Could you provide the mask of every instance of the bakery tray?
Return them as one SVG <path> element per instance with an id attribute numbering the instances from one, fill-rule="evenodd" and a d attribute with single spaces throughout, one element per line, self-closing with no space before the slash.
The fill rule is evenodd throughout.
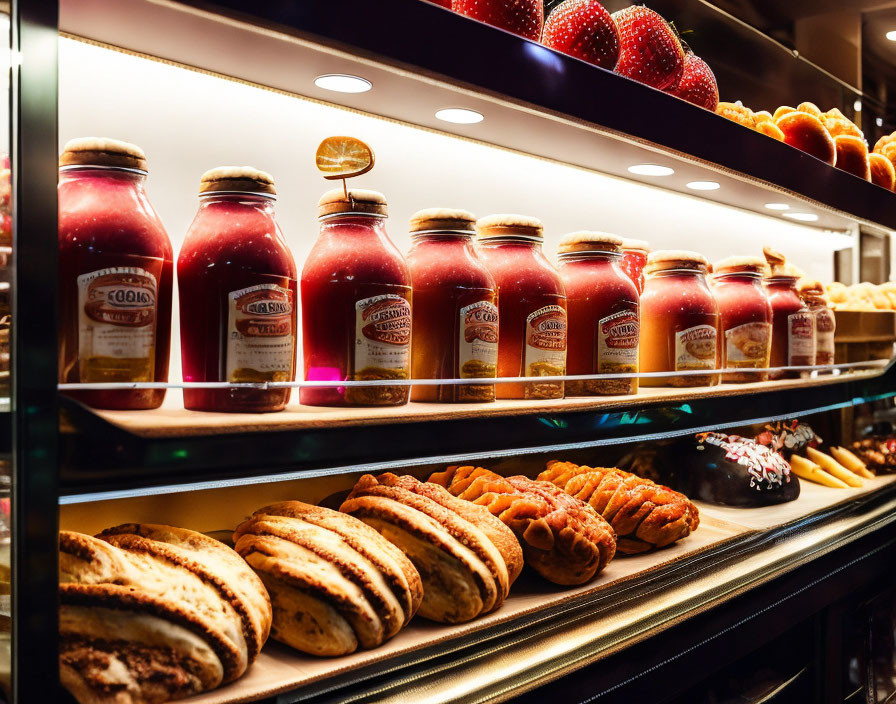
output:
<path id="1" fill-rule="evenodd" d="M 505 658 L 512 644 L 532 643 L 522 635 L 528 630 L 558 620 L 564 625 L 554 652 L 547 641 L 526 657 L 551 658 L 556 667 L 574 665 L 567 655 L 575 646 L 601 648 L 601 657 L 624 646 L 619 638 L 624 634 L 627 645 L 647 637 L 649 630 L 672 624 L 660 615 L 685 605 L 695 613 L 707 607 L 700 594 L 720 599 L 724 593 L 737 594 L 753 582 L 771 578 L 770 569 L 782 570 L 787 562 L 797 564 L 836 547 L 837 540 L 846 540 L 851 530 L 858 534 L 858 519 L 846 520 L 846 510 L 866 499 L 869 509 L 862 522 L 894 521 L 896 475 L 869 480 L 862 489 L 836 490 L 804 485 L 802 496 L 790 504 L 766 509 L 728 510 L 702 506 L 701 527 L 686 540 L 657 552 L 614 559 L 595 582 L 576 588 L 562 589 L 526 574 L 513 586 L 510 596 L 497 612 L 464 625 L 448 626 L 417 620 L 382 647 L 335 659 L 314 659 L 270 642 L 245 677 L 222 689 L 184 700 L 192 704 L 231 704 L 263 700 L 275 702 L 314 701 L 357 701 L 348 692 L 376 677 L 389 676 L 390 686 L 382 690 L 368 688 L 357 700 L 409 701 L 406 686 L 445 689 L 436 701 L 481 701 L 462 692 L 469 687 L 485 687 L 483 680 L 476 681 L 472 660 L 468 670 L 459 654 L 476 645 L 491 657 Z M 421 667 L 431 675 L 442 673 L 443 667 L 430 663 L 435 656 L 452 661 L 453 680 L 446 674 L 430 684 L 401 673 Z M 514 665 L 520 674 L 539 671 L 524 659 Z M 506 668 L 497 679 L 493 672 L 489 687 L 512 674 Z M 714 573 L 723 569 L 725 580 Z"/>

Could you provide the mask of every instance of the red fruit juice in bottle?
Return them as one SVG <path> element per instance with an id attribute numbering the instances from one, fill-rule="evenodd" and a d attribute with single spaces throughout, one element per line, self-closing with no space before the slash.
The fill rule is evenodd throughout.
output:
<path id="1" fill-rule="evenodd" d="M 797 288 L 798 277 L 784 265 L 781 269 L 773 271 L 771 276 L 765 279 L 765 285 L 773 311 L 773 323 L 770 367 L 804 366 L 815 364 L 816 350 L 816 317 L 800 298 Z M 769 376 L 773 379 L 788 378 L 796 378 L 807 375 L 807 371 L 772 371 Z"/>
<path id="2" fill-rule="evenodd" d="M 619 266 L 622 239 L 613 235 L 591 232 L 567 234 L 561 241 L 558 249 L 559 271 L 566 292 L 569 326 L 567 370 L 568 375 L 590 375 L 604 373 L 634 373 L 638 372 L 639 316 L 639 296 L 635 285 Z M 638 379 L 623 379 L 566 381 L 566 396 L 618 394 L 637 393 Z"/>
<path id="3" fill-rule="evenodd" d="M 719 315 L 718 308 L 706 281 L 707 261 L 701 254 L 684 251 L 656 251 L 648 257 L 645 289 L 641 299 L 641 335 L 639 351 L 640 372 L 696 371 L 717 369 L 719 361 Z M 719 383 L 719 374 L 691 375 L 641 378 L 641 386 L 671 386 L 682 387 L 715 385 Z"/>
<path id="4" fill-rule="evenodd" d="M 295 379 L 296 353 L 296 306 L 297 288 L 295 263 L 273 213 L 276 190 L 271 176 L 250 167 L 220 167 L 206 172 L 200 180 L 200 207 L 187 233 L 178 261 L 178 274 L 183 378 L 187 382 L 286 382 Z M 184 405 L 189 410 L 234 412 L 270 412 L 283 410 L 290 396 L 290 388 L 259 389 L 237 388 L 206 388 L 184 389 Z"/>
<path id="5" fill-rule="evenodd" d="M 167 382 L 169 361 L 173 267 L 171 245 L 165 229 L 145 194 L 146 159 L 142 150 L 134 145 L 110 139 L 84 138 L 69 141 L 61 155 L 58 193 L 59 215 L 59 381 L 65 383 L 128 382 Z M 109 409 L 148 409 L 160 406 L 166 392 L 162 389 L 68 391 L 68 395 L 93 407 Z"/>
<path id="6" fill-rule="evenodd" d="M 757 257 L 738 256 L 725 259 L 715 265 L 712 280 L 712 289 L 720 314 L 721 367 L 766 369 L 769 365 L 772 331 L 772 309 L 767 295 L 762 285 L 762 275 L 766 267 L 764 260 Z M 764 381 L 769 377 L 767 373 L 732 372 L 722 376 L 723 381 L 734 382 Z"/>
<path id="7" fill-rule="evenodd" d="M 643 293 L 645 281 L 644 271 L 649 253 L 649 246 L 646 241 L 634 239 L 624 239 L 622 247 L 623 253 L 622 259 L 620 263 L 621 268 L 635 284 L 639 295 Z"/>
<path id="8" fill-rule="evenodd" d="M 406 262 L 386 232 L 387 205 L 383 195 L 374 191 L 350 189 L 347 196 L 342 188 L 324 193 L 319 202 L 320 233 L 305 263 L 301 279 L 304 373 L 306 381 L 325 381 L 409 379 L 411 370 L 411 279 Z M 299 395 L 303 404 L 329 406 L 388 406 L 408 403 L 409 386 L 362 386 L 304 387 Z"/>
<path id="9" fill-rule="evenodd" d="M 476 217 L 465 211 L 437 209 L 422 210 L 412 216 L 410 226 L 412 246 L 407 259 L 413 286 L 412 378 L 437 379 L 494 378 L 497 372 L 499 320 L 495 282 L 473 247 Z M 494 384 L 414 385 L 411 398 L 415 401 L 478 402 L 494 401 L 495 396 Z"/>
<path id="10" fill-rule="evenodd" d="M 558 273 L 542 253 L 543 227 L 537 219 L 523 215 L 491 215 L 478 221 L 478 253 L 496 282 L 498 294 L 499 325 L 498 377 L 565 376 L 567 349 L 567 303 L 566 294 Z M 561 381 L 498 383 L 497 398 L 555 399 L 563 397 L 565 384 Z"/>

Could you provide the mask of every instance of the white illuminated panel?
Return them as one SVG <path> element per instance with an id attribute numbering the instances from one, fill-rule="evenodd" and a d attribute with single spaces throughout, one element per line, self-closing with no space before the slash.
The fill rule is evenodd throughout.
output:
<path id="1" fill-rule="evenodd" d="M 853 245 L 849 237 L 788 221 L 771 212 L 766 216 L 636 182 L 605 175 L 294 97 L 62 38 L 60 42 L 60 144 L 77 136 L 107 136 L 134 142 L 146 150 L 149 166 L 148 194 L 165 224 L 177 252 L 195 213 L 199 178 L 207 169 L 224 164 L 249 164 L 273 174 L 277 184 L 277 216 L 300 269 L 317 233 L 316 204 L 320 195 L 334 185 L 321 178 L 312 163 L 316 147 L 325 136 L 343 134 L 357 136 L 370 144 L 376 153 L 376 167 L 351 185 L 381 190 L 389 200 L 391 237 L 405 251 L 410 244 L 406 229 L 410 214 L 423 207 L 465 208 L 481 216 L 498 212 L 517 212 L 536 216 L 546 224 L 546 250 L 552 258 L 561 235 L 578 230 L 599 230 L 648 241 L 652 247 L 699 250 L 712 261 L 737 253 L 760 254 L 765 243 L 783 252 L 807 273 L 824 281 L 832 279 L 832 251 Z M 179 344 L 172 344 L 172 379 L 179 378 Z"/>

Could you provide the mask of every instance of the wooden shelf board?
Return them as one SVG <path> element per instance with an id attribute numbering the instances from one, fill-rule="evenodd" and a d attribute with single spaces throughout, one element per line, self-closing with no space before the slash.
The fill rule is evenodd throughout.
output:
<path id="1" fill-rule="evenodd" d="M 713 387 L 671 388 L 642 388 L 636 395 L 568 398 L 548 401 L 500 400 L 485 404 L 410 403 L 404 406 L 376 408 L 328 408 L 301 406 L 293 403 L 283 412 L 263 414 L 193 412 L 183 409 L 180 391 L 169 391 L 165 403 L 159 409 L 143 411 L 93 411 L 102 419 L 114 426 L 139 437 L 151 438 L 185 437 L 240 433 L 291 431 L 339 426 L 354 426 L 459 419 L 574 412 L 591 410 L 622 411 L 655 402 L 673 403 L 694 401 L 707 397 L 746 396 L 761 392 L 824 386 L 874 377 L 882 373 L 881 368 L 807 379 L 796 379 L 721 385 Z"/>

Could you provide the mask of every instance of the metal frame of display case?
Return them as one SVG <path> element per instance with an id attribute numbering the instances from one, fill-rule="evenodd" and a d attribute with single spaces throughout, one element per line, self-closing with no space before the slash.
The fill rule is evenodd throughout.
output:
<path id="1" fill-rule="evenodd" d="M 457 455 L 579 443 L 616 442 L 686 433 L 723 422 L 733 424 L 829 409 L 896 395 L 896 367 L 872 379 L 844 379 L 828 386 L 679 403 L 648 402 L 635 413 L 625 409 L 561 411 L 504 418 L 446 420 L 420 424 L 409 434 L 406 425 L 382 423 L 365 430 L 338 428 L 255 434 L 252 441 L 233 436 L 147 440 L 127 436 L 76 405 L 63 404 L 75 430 L 60 436 L 56 368 L 56 286 L 57 72 L 58 4 L 55 0 L 12 0 L 11 146 L 14 246 L 12 359 L 13 545 L 12 558 L 13 700 L 20 703 L 57 701 L 57 551 L 58 504 L 90 492 L 142 492 L 202 488 L 203 482 L 275 481 L 288 472 L 324 473 L 360 463 L 411 462 Z M 176 3 L 225 14 L 440 78 L 547 113 L 568 116 L 665 150 L 715 164 L 872 224 L 896 228 L 896 197 L 781 144 L 669 96 L 557 53 L 549 62 L 525 40 L 451 14 L 419 0 L 257 3 L 224 1 Z M 313 695 L 321 700 L 372 699 L 416 673 L 397 664 L 390 669 L 356 673 L 328 693 L 322 689 L 275 698 L 277 703 Z M 862 538 L 779 578 L 781 585 L 796 583 L 804 574 L 822 574 L 838 554 L 856 562 L 893 553 L 893 521 Z M 462 644 L 450 653 L 436 649 L 420 662 L 420 678 L 462 667 L 463 657 L 485 657 L 506 631 Z M 734 612 L 724 618 L 715 610 L 706 615 L 701 629 L 671 630 L 661 637 L 684 644 L 697 633 L 723 632 L 737 621 Z M 518 626 L 513 637 L 533 639 L 560 614 L 543 614 L 540 625 Z M 600 676 L 619 683 L 641 665 L 632 661 Z M 787 536 L 782 532 L 739 544 L 738 550 L 756 549 Z M 648 590 L 681 573 L 682 566 L 640 586 Z M 578 618 L 594 616 L 594 604 L 581 603 Z M 741 596 L 753 605 L 764 601 L 759 591 Z M 640 110 L 614 111 L 605 106 L 638 104 Z M 409 26 L 439 27 L 437 32 L 407 32 Z M 673 126 L 689 123 L 700 140 Z M 576 85 L 595 86 L 595 91 L 563 90 Z M 810 528 L 808 524 L 787 528 L 790 533 Z M 83 482 L 88 465 L 98 470 Z M 456 46 L 473 47 L 470 51 L 452 53 Z M 837 595 L 849 587 L 840 580 Z"/>

